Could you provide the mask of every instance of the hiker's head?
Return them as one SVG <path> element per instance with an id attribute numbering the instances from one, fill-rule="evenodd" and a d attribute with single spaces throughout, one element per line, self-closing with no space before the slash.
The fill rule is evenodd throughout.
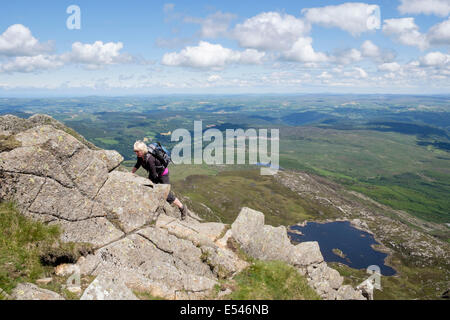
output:
<path id="1" fill-rule="evenodd" d="M 136 141 L 136 142 L 134 145 L 134 152 L 136 153 L 137 157 L 143 158 L 144 156 L 148 151 L 147 145 L 144 142 L 140 141 Z"/>

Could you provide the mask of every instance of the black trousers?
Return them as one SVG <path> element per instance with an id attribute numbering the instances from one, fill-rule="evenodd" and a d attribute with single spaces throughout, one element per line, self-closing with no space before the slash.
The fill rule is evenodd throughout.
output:
<path id="1" fill-rule="evenodd" d="M 169 172 L 167 174 L 163 176 L 159 176 L 156 181 L 153 181 L 153 183 L 158 184 L 170 184 Z M 175 200 L 176 198 L 172 191 L 170 191 L 166 200 L 169 204 L 172 204 Z"/>

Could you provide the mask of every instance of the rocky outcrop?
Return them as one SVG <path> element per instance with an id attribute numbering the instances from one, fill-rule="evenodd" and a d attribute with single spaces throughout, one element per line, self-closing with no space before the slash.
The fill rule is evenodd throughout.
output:
<path id="1" fill-rule="evenodd" d="M 79 136 L 75 137 L 68 133 L 69 129 L 52 118 L 38 115 L 26 120 L 10 116 L 0 117 L 0 129 L 13 134 L 14 139 L 21 145 L 7 152 L 0 153 L 0 199 L 5 200 L 14 200 L 23 214 L 46 223 L 62 225 L 64 232 L 61 240 L 68 242 L 88 242 L 100 247 L 123 237 L 126 233 L 154 222 L 157 216 L 157 210 L 169 192 L 169 186 L 165 185 L 154 186 L 149 180 L 127 173 L 114 171 L 124 159 L 115 151 L 95 150 Z"/>
<path id="2" fill-rule="evenodd" d="M 361 291 L 348 287 L 342 287 L 343 279 L 339 272 L 327 266 L 324 260 L 317 242 L 305 242 L 295 245 L 291 244 L 288 238 L 286 228 L 282 226 L 276 228 L 268 225 L 264 225 L 264 215 L 260 212 L 247 208 L 243 208 L 238 217 L 231 227 L 231 235 L 240 245 L 242 250 L 247 254 L 255 258 L 263 260 L 280 260 L 292 265 L 298 269 L 300 273 L 306 276 L 311 287 L 315 289 L 324 299 L 337 300 L 352 299 L 365 300 Z"/>
<path id="3" fill-rule="evenodd" d="M 74 264 L 67 264 L 57 267 L 55 271 L 58 276 L 94 276 L 94 280 L 81 295 L 81 299 L 136 299 L 135 292 L 141 292 L 168 299 L 200 299 L 210 297 L 220 279 L 230 279 L 250 265 L 230 244 L 236 242 L 247 255 L 260 260 L 281 260 L 294 266 L 309 279 L 311 285 L 326 299 L 357 299 L 362 297 L 354 289 L 342 286 L 342 278 L 337 271 L 328 267 L 324 261 L 317 242 L 309 242 L 293 245 L 288 238 L 286 228 L 264 225 L 264 214 L 244 207 L 231 228 L 221 223 L 200 223 L 193 212 L 184 222 L 179 219 L 179 211 L 170 206 L 165 200 L 170 189 L 170 185 L 153 185 L 150 180 L 117 169 L 123 159 L 116 151 L 99 150 L 76 133 L 49 116 L 37 115 L 26 120 L 11 116 L 0 117 L 0 135 L 8 137 L 13 143 L 0 150 L 0 200 L 13 200 L 24 215 L 48 224 L 58 224 L 63 231 L 61 237 L 62 242 L 89 243 L 94 248 Z M 14 297 L 18 299 L 58 299 L 62 297 L 29 284 L 23 284 L 16 288 Z"/>

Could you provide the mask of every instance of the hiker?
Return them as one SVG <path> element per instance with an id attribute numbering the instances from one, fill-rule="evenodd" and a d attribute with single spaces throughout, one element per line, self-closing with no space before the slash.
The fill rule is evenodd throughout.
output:
<path id="1" fill-rule="evenodd" d="M 155 184 L 170 184 L 169 179 L 169 172 L 168 168 L 163 166 L 158 158 L 156 158 L 153 154 L 149 152 L 147 145 L 141 141 L 137 141 L 134 145 L 134 151 L 137 156 L 137 162 L 132 170 L 133 175 L 141 166 L 149 172 L 149 179 Z M 179 209 L 181 213 L 181 219 L 185 221 L 187 214 L 187 207 L 181 203 L 179 199 L 170 191 L 166 201 L 170 204 L 174 203 Z"/>

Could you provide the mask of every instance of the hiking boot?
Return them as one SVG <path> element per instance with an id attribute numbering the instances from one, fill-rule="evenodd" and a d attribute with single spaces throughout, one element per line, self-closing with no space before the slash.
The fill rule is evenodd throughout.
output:
<path id="1" fill-rule="evenodd" d="M 187 208 L 185 204 L 183 204 L 183 208 L 181 210 L 180 208 L 181 216 L 181 220 L 185 220 L 187 216 Z"/>

